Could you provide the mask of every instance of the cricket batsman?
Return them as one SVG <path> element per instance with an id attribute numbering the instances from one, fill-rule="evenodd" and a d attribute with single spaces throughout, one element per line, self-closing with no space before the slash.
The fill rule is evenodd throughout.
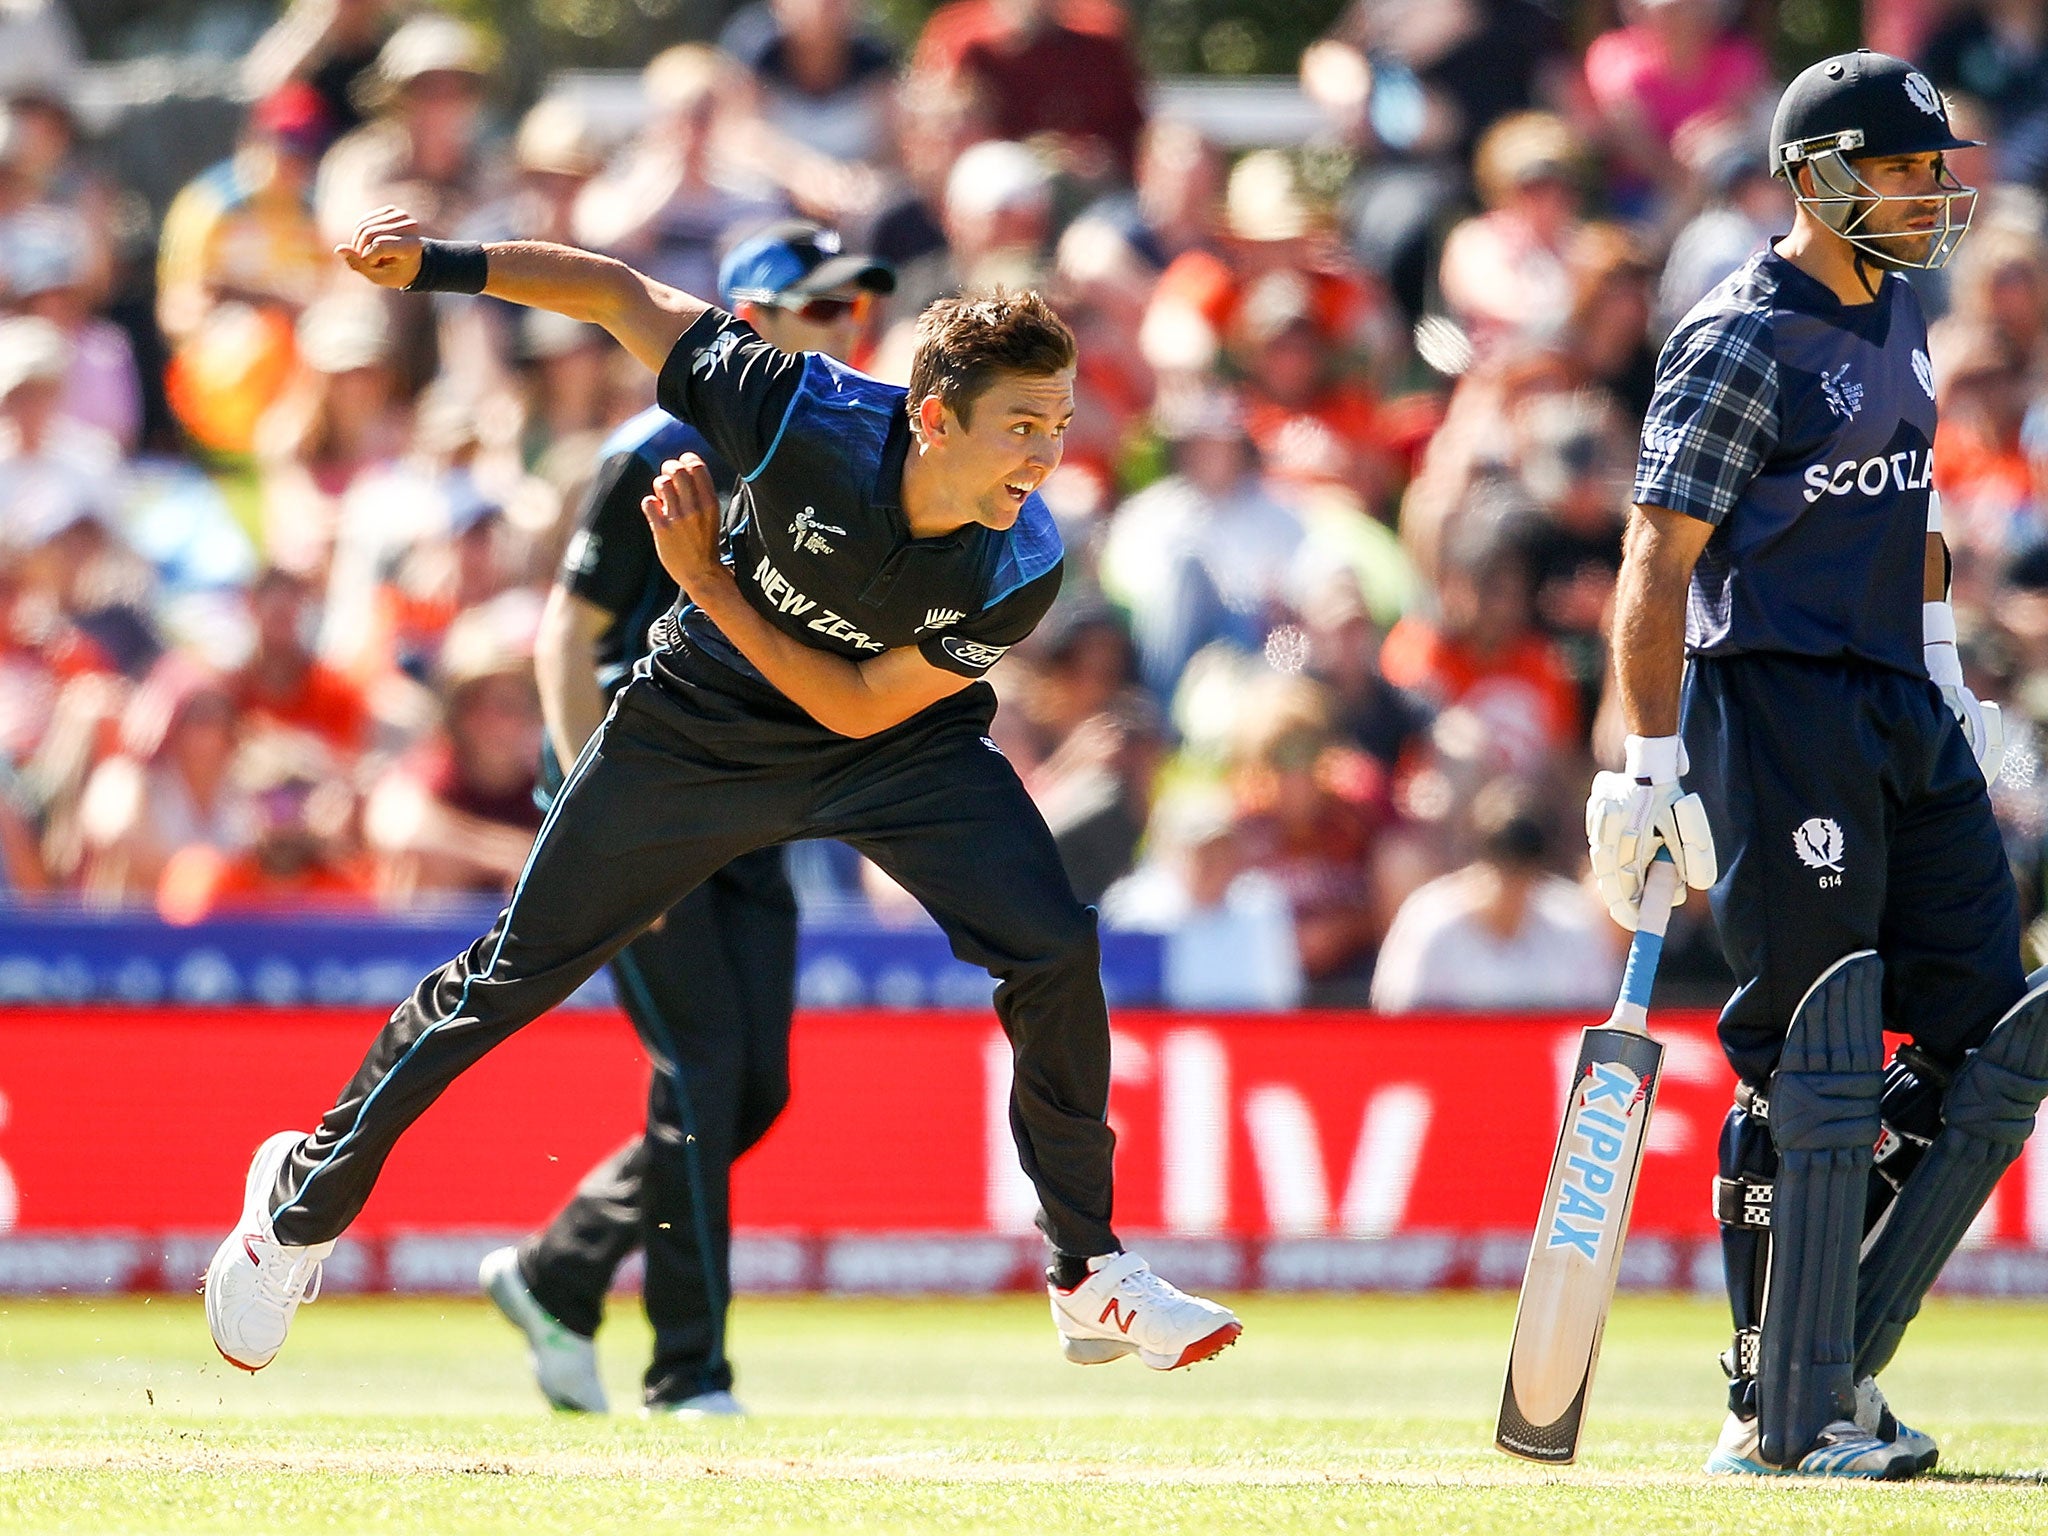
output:
<path id="1" fill-rule="evenodd" d="M 1963 685 L 1930 452 L 1937 418 L 1924 315 L 1901 270 L 1940 268 L 1966 233 L 1976 198 L 1945 166 L 1960 140 L 1933 85 L 1901 60 L 1863 50 L 1817 62 L 1787 88 L 1771 125 L 1770 164 L 1796 194 L 1794 228 L 1703 298 L 1666 343 L 1643 436 L 1614 621 L 1617 680 L 1629 731 L 1624 773 L 1597 775 L 1587 809 L 1593 869 L 1616 920 L 1632 928 L 1651 856 L 1667 847 L 1687 887 L 1705 889 L 1737 984 L 1718 1029 L 1740 1085 L 1722 1133 L 1715 1195 L 1734 1325 L 1728 1419 L 1707 1465 L 1713 1473 L 1898 1479 L 1933 1466 L 1936 1442 L 1893 1417 L 1876 1382 L 1938 1273 L 2029 1134 L 2048 1085 L 2048 985 L 2030 990 L 2020 965 L 2018 905 L 1986 791 L 2003 757 L 1999 715 Z M 1887 1028 L 1910 1041 L 1885 1061 Z"/>

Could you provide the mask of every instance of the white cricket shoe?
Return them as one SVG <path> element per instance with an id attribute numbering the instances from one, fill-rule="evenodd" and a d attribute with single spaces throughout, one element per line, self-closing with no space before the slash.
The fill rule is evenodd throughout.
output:
<path id="1" fill-rule="evenodd" d="M 487 1254 L 480 1264 L 478 1282 L 503 1316 L 524 1334 L 529 1345 L 529 1358 L 538 1386 L 552 1408 L 569 1412 L 607 1413 L 608 1403 L 597 1364 L 594 1341 L 567 1329 L 541 1305 L 520 1273 L 515 1247 L 502 1247 Z"/>
<path id="2" fill-rule="evenodd" d="M 1892 1413 L 1874 1377 L 1865 1377 L 1856 1384 L 1855 1423 L 1864 1431 L 1877 1439 L 1890 1441 L 1914 1455 L 1916 1474 L 1932 1470 L 1938 1462 L 1938 1445 L 1932 1436 L 1904 1424 Z"/>
<path id="3" fill-rule="evenodd" d="M 1205 1299 L 1186 1294 L 1152 1273 L 1145 1262 L 1132 1253 L 1118 1253 L 1098 1260 L 1088 1277 L 1069 1291 L 1047 1283 L 1051 1308 L 1066 1360 L 1079 1364 L 1105 1363 L 1135 1352 L 1145 1366 L 1162 1371 L 1188 1366 L 1211 1357 L 1235 1341 L 1243 1327 L 1230 1311 Z"/>
<path id="4" fill-rule="evenodd" d="M 1779 1467 L 1761 1459 L 1758 1419 L 1744 1419 L 1730 1412 L 1704 1470 L 1719 1475 L 1845 1477 L 1861 1479 L 1895 1481 L 1910 1478 L 1919 1470 L 1915 1455 L 1897 1443 L 1875 1437 L 1850 1420 L 1836 1420 L 1824 1429 L 1817 1444 L 1793 1467 Z"/>
<path id="5" fill-rule="evenodd" d="M 251 1373 L 267 1366 L 282 1346 L 299 1304 L 318 1298 L 322 1263 L 334 1251 L 333 1241 L 299 1247 L 278 1242 L 273 1232 L 269 1204 L 279 1167 L 304 1138 L 302 1133 L 287 1131 L 271 1136 L 256 1150 L 245 1184 L 245 1198 L 239 1224 L 216 1251 L 207 1273 L 204 1292 L 206 1317 L 217 1349 L 228 1362 Z"/>
<path id="6" fill-rule="evenodd" d="M 746 1410 L 729 1390 L 718 1390 L 702 1393 L 673 1404 L 650 1405 L 646 1410 L 649 1417 L 683 1419 L 740 1418 L 746 1416 Z"/>

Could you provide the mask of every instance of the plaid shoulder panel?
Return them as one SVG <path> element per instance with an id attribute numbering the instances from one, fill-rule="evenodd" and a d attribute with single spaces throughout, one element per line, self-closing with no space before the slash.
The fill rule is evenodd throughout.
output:
<path id="1" fill-rule="evenodd" d="M 1777 444 L 1778 429 L 1778 372 L 1767 318 L 1753 309 L 1717 310 L 1691 319 L 1670 338 L 1659 361 L 1655 391 L 1644 426 L 1633 494 L 1635 503 L 1666 507 L 1716 525 L 1728 514 Z"/>

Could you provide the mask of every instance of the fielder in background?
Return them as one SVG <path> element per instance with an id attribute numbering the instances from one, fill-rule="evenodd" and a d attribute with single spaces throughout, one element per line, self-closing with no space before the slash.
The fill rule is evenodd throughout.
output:
<path id="1" fill-rule="evenodd" d="M 1975 196 L 1946 170 L 1945 153 L 1963 147 L 1932 84 L 1900 60 L 1862 50 L 1816 63 L 1788 86 L 1771 127 L 1770 162 L 1797 195 L 1794 229 L 1703 298 L 1666 344 L 1644 433 L 1615 616 L 1616 675 L 1630 731 L 1625 774 L 1600 774 L 1587 809 L 1594 869 L 1617 920 L 1633 927 L 1643 872 L 1658 845 L 1668 847 L 1687 885 L 1706 888 L 1737 986 L 1720 1019 L 1720 1039 L 1741 1083 L 1722 1135 L 1716 1195 L 1734 1323 L 1728 1420 L 1708 1464 L 1710 1472 L 1901 1478 L 1934 1465 L 1934 1440 L 1896 1422 L 1876 1384 L 1927 1290 L 2028 1135 L 2048 1084 L 2048 987 L 2030 990 L 2021 970 L 2016 896 L 1986 792 L 2002 758 L 1998 715 L 1963 686 L 1930 455 L 1937 413 L 1923 315 L 1913 288 L 1894 272 L 1942 266 L 1966 231 Z M 1911 1041 L 1886 1064 L 1886 1028 Z"/>
<path id="2" fill-rule="evenodd" d="M 614 1271 L 637 1246 L 645 1251 L 644 1304 L 656 1338 L 643 1389 L 647 1411 L 692 1416 L 739 1414 L 725 1342 L 730 1286 L 730 1169 L 761 1138 L 786 1105 L 798 911 L 779 846 L 741 855 L 712 875 L 610 962 L 616 994 L 653 1062 L 645 1130 L 591 1171 L 542 1233 L 485 1257 L 479 1279 L 500 1310 L 526 1335 L 540 1389 L 556 1408 L 603 1413 L 608 1408 L 593 1345 Z M 536 664 L 547 731 L 541 777 L 548 802 L 651 644 L 650 627 L 675 606 L 679 589 L 660 563 L 641 504 L 665 462 L 688 452 L 703 458 L 721 502 L 730 501 L 738 478 L 696 430 L 654 405 L 608 439 L 543 617 Z M 794 219 L 772 226 L 735 245 L 719 269 L 720 302 L 777 349 L 850 359 L 875 296 L 894 290 L 893 271 L 873 258 L 842 252 L 835 233 Z"/>
<path id="3" fill-rule="evenodd" d="M 472 244 L 426 240 L 409 214 L 389 207 L 366 216 L 341 254 L 353 270 L 381 287 L 483 293 L 602 325 L 658 376 L 657 402 L 701 431 L 741 479 L 728 517 L 699 456 L 667 462 L 643 505 L 661 561 L 685 594 L 566 778 L 505 909 L 485 936 L 423 981 L 398 1007 L 315 1132 L 273 1135 L 251 1161 L 240 1219 L 209 1264 L 205 1310 L 222 1355 L 250 1371 L 268 1364 L 404 1129 L 483 1053 L 553 1006 L 711 874 L 752 850 L 820 836 L 849 841 L 928 907 L 958 954 L 996 977 L 995 1010 L 1013 1048 L 1011 1126 L 1053 1253 L 1047 1293 L 1065 1358 L 1088 1365 L 1132 1355 L 1161 1371 L 1208 1359 L 1241 1332 L 1229 1310 L 1175 1289 L 1119 1244 L 1112 1225 L 1113 1134 L 1107 1121 L 1111 1047 L 1094 912 L 1075 899 L 1051 835 L 1011 766 L 987 736 L 996 701 L 985 672 L 1039 623 L 1059 587 L 1064 551 L 1039 489 L 1059 462 L 1074 400 L 1074 334 L 1034 292 L 940 300 L 920 315 L 909 389 L 885 384 L 816 353 L 782 353 L 729 313 L 600 255 L 540 242 Z M 918 1155 L 899 1127 L 881 1124 L 855 1156 Z"/>

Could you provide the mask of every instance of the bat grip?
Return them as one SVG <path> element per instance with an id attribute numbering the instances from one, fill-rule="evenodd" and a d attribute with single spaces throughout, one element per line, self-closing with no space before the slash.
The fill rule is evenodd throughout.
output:
<path id="1" fill-rule="evenodd" d="M 1620 994 L 1610 1024 L 1642 1031 L 1646 1026 L 1647 1009 L 1662 950 L 1678 876 L 1668 851 L 1660 846 L 1645 877 L 1643 894 L 1638 911 L 1638 926 L 1630 946 Z"/>

